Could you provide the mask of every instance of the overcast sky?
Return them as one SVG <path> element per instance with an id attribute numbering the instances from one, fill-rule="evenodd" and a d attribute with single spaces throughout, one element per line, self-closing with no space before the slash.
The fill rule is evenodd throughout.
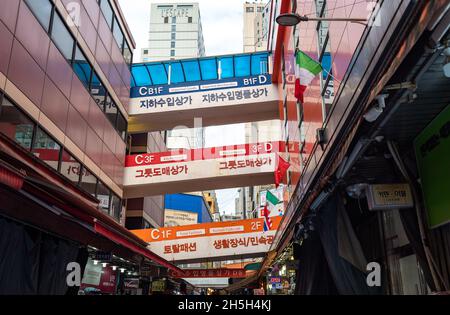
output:
<path id="1" fill-rule="evenodd" d="M 226 54 L 239 53 L 243 52 L 243 4 L 246 0 L 200 0 L 194 1 L 180 0 L 176 1 L 166 0 L 119 0 L 122 9 L 124 13 L 137 45 L 137 48 L 134 54 L 134 62 L 140 62 L 141 49 L 148 46 L 148 39 L 150 12 L 151 3 L 166 3 L 195 2 L 199 3 L 202 26 L 205 43 L 206 53 L 207 56 Z M 237 144 L 241 144 L 245 142 L 244 124 L 215 127 L 207 127 L 205 134 L 205 145 L 208 147 Z M 238 195 L 237 189 L 229 189 L 225 190 L 217 191 L 220 213 L 235 214 L 235 199 Z"/>

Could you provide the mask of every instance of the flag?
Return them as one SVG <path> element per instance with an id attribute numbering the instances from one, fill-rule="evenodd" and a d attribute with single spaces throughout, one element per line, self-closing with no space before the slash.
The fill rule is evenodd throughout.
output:
<path id="1" fill-rule="evenodd" d="M 296 55 L 296 60 L 295 75 L 296 79 L 295 84 L 295 96 L 302 104 L 304 101 L 304 93 L 306 89 L 311 83 L 316 76 L 322 71 L 322 67 L 320 63 L 314 60 L 303 52 L 299 50 Z"/>
<path id="2" fill-rule="evenodd" d="M 274 175 L 275 175 L 275 184 L 277 188 L 278 188 L 284 177 L 286 173 L 290 166 L 290 163 L 287 162 L 279 156 L 278 157 L 278 165 Z"/>
<path id="3" fill-rule="evenodd" d="M 268 205 L 269 215 L 270 217 L 271 213 L 273 217 L 275 212 L 276 208 L 276 206 L 281 203 L 280 202 L 276 196 L 268 190 L 266 193 L 266 200 Z"/>
<path id="4" fill-rule="evenodd" d="M 266 194 L 266 199 L 270 204 L 274 206 L 280 203 L 280 199 L 279 201 L 278 198 L 272 193 L 268 190 Z"/>
<path id="5" fill-rule="evenodd" d="M 267 203 L 266 204 L 263 210 L 264 224 L 264 231 L 268 231 L 268 230 L 272 229 L 272 222 L 270 218 L 270 211 L 269 211 Z"/>

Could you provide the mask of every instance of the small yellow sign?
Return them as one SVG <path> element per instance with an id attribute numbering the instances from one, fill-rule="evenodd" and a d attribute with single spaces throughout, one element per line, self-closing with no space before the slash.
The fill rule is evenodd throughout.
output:
<path id="1" fill-rule="evenodd" d="M 376 185 L 370 185 L 368 193 L 368 204 L 370 210 L 382 210 L 389 209 L 410 208 L 414 206 L 413 201 L 412 194 L 410 188 L 408 184 L 378 184 Z"/>
<path id="2" fill-rule="evenodd" d="M 158 281 L 153 281 L 152 284 L 152 291 L 155 292 L 161 292 L 165 291 L 165 281 L 160 280 Z"/>

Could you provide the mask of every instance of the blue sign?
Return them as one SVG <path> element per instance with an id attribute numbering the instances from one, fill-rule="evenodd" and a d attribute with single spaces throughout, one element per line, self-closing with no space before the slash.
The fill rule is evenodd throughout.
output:
<path id="1" fill-rule="evenodd" d="M 217 90 L 230 89 L 266 85 L 272 85 L 270 73 L 256 76 L 235 78 L 219 80 L 211 80 L 177 84 L 165 85 L 159 85 L 135 87 L 131 87 L 131 98 L 155 97 L 160 96 L 177 94 L 210 91 Z"/>

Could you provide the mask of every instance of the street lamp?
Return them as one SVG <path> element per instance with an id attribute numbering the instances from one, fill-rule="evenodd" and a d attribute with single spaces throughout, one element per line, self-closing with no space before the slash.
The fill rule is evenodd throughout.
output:
<path id="1" fill-rule="evenodd" d="M 367 22 L 367 19 L 363 18 L 338 18 L 316 17 L 309 17 L 305 15 L 302 16 L 296 13 L 283 13 L 285 14 L 280 14 L 276 19 L 276 21 L 279 25 L 284 26 L 294 26 L 300 23 L 300 22 L 317 21 L 343 21 L 366 24 L 362 22 Z"/>

